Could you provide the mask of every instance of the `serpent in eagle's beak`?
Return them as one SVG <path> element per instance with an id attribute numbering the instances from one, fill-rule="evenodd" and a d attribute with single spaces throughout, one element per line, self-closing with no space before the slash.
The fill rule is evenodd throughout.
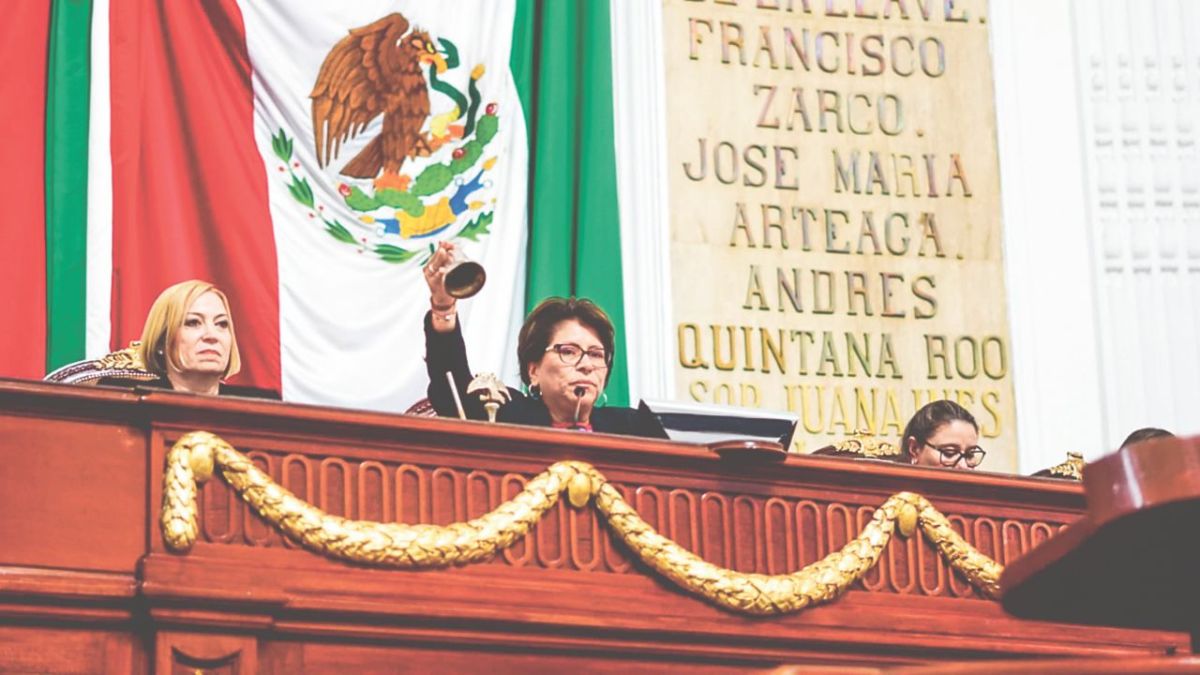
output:
<path id="1" fill-rule="evenodd" d="M 438 74 L 444 73 L 448 67 L 444 57 L 434 49 L 432 45 L 427 45 L 427 50 L 421 53 L 419 59 L 424 64 L 435 64 Z"/>

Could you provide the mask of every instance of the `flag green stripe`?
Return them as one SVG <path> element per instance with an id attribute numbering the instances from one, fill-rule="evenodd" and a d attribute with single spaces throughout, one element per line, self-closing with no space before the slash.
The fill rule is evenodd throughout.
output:
<path id="1" fill-rule="evenodd" d="M 516 0 L 512 47 L 510 53 L 510 68 L 527 122 L 532 129 L 531 113 L 533 108 L 534 60 L 534 47 L 536 24 L 536 8 L 534 0 Z"/>
<path id="2" fill-rule="evenodd" d="M 91 0 L 55 0 L 52 5 L 47 73 L 45 179 L 46 221 L 47 370 L 85 357 L 86 309 L 86 236 L 89 92 L 90 88 L 90 40 Z"/>
<path id="3" fill-rule="evenodd" d="M 577 232 L 574 294 L 591 298 L 607 311 L 616 329 L 618 358 L 614 362 L 607 389 L 610 403 L 616 405 L 628 405 L 629 392 L 626 356 L 629 337 L 625 331 L 620 234 L 620 221 L 615 157 L 610 12 L 609 1 L 584 0 L 582 46 L 585 55 L 582 66 L 583 95 L 581 99 L 579 120 L 578 191 L 578 211 L 581 223 Z"/>
<path id="4" fill-rule="evenodd" d="M 611 406 L 629 404 L 620 238 L 614 142 L 609 0 L 519 0 L 514 35 L 514 56 L 514 74 L 530 125 L 531 168 L 530 229 L 526 303 L 528 310 L 550 295 L 575 295 L 595 300 L 612 318 L 617 334 L 617 355 L 607 390 Z"/>
<path id="5" fill-rule="evenodd" d="M 530 149 L 532 186 L 531 192 L 526 297 L 529 310 L 546 296 L 569 295 L 573 292 L 572 270 L 576 217 L 576 182 L 578 177 L 577 126 L 579 84 L 578 3 L 574 0 L 535 3 L 534 70 L 533 108 L 529 113 L 531 133 Z"/>

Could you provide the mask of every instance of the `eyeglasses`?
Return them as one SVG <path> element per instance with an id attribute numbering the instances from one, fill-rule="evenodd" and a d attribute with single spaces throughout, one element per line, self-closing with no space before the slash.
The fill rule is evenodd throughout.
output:
<path id="1" fill-rule="evenodd" d="M 976 467 L 980 465 L 986 455 L 986 451 L 977 446 L 964 449 L 960 449 L 956 447 L 939 447 L 926 442 L 925 445 L 937 451 L 940 455 L 939 460 L 942 465 L 948 467 L 956 465 L 962 458 L 968 467 Z"/>
<path id="2" fill-rule="evenodd" d="M 571 343 L 561 343 L 549 346 L 544 352 L 556 352 L 561 361 L 565 365 L 576 367 L 581 365 L 585 357 L 591 361 L 595 369 L 607 369 L 611 362 L 611 356 L 604 349 L 593 349 L 585 350 L 579 345 Z"/>

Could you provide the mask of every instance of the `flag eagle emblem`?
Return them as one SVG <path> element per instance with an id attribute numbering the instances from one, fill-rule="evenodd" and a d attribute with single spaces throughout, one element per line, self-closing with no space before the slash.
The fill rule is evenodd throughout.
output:
<path id="1" fill-rule="evenodd" d="M 487 70 L 482 62 L 471 68 L 464 91 L 450 81 L 461 60 L 455 43 L 415 27 L 401 13 L 392 13 L 364 26 L 353 28 L 329 50 L 319 69 L 311 93 L 312 129 L 317 170 L 336 167 L 338 195 L 360 223 L 374 229 L 375 243 L 354 233 L 319 205 L 300 163 L 293 158 L 293 140 L 282 127 L 271 139 L 273 153 L 284 162 L 290 195 L 310 211 L 309 218 L 319 218 L 334 238 L 373 252 L 387 262 L 406 262 L 420 252 L 406 244 L 406 240 L 437 237 L 462 221 L 466 223 L 454 236 L 474 240 L 487 233 L 493 217 L 495 200 L 481 200 L 476 193 L 491 185 L 484 175 L 496 165 L 497 157 L 483 155 L 499 129 L 498 106 L 494 101 L 484 106 L 478 85 Z M 349 159 L 340 157 L 345 143 L 373 130 L 376 134 Z M 431 90 L 443 96 L 431 101 Z"/>

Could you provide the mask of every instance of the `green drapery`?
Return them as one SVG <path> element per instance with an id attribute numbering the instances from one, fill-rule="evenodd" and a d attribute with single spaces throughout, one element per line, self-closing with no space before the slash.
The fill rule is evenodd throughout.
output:
<path id="1" fill-rule="evenodd" d="M 619 219 L 614 138 L 609 0 L 518 0 L 511 65 L 530 129 L 530 231 L 526 299 L 527 310 L 551 295 L 589 297 L 608 312 L 617 330 L 616 356 L 608 387 L 609 405 L 629 404 Z"/>

